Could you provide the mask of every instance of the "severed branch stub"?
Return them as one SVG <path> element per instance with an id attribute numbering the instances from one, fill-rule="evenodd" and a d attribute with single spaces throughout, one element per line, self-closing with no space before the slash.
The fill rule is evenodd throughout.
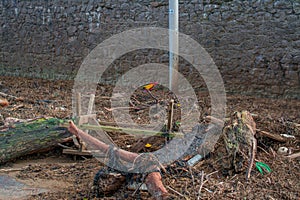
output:
<path id="1" fill-rule="evenodd" d="M 68 129 L 72 134 L 88 143 L 93 149 L 97 149 L 103 152 L 104 153 L 108 153 L 112 150 L 116 156 L 117 156 L 121 159 L 127 162 L 133 163 L 133 167 L 137 163 L 138 168 L 143 162 L 147 162 L 138 154 L 115 148 L 112 149 L 111 146 L 93 137 L 92 136 L 76 127 L 76 125 L 71 121 L 70 120 Z M 168 192 L 164 186 L 162 182 L 162 179 L 158 166 L 149 166 L 156 168 L 156 171 L 153 171 L 146 175 L 145 179 L 145 183 L 147 186 L 149 193 L 156 199 L 161 199 L 163 200 L 168 199 L 169 195 Z"/>

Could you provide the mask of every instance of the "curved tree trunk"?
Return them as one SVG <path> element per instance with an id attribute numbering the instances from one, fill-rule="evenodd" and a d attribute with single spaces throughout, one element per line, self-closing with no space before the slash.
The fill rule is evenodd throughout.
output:
<path id="1" fill-rule="evenodd" d="M 168 199 L 169 195 L 168 192 L 164 186 L 162 182 L 162 178 L 160 172 L 150 172 L 145 179 L 145 183 L 147 186 L 149 192 L 155 199 L 160 200 Z M 106 144 L 99 140 L 86 133 L 77 127 L 76 126 L 72 121 L 70 121 L 68 130 L 77 137 L 89 143 L 89 145 L 93 146 L 94 149 L 98 149 L 105 153 L 107 153 L 108 152 L 110 147 Z M 135 153 L 130 152 L 120 149 L 116 151 L 116 153 L 121 159 L 125 161 L 133 163 L 138 159 L 139 155 Z M 140 160 L 140 162 L 145 162 L 147 161 Z"/>

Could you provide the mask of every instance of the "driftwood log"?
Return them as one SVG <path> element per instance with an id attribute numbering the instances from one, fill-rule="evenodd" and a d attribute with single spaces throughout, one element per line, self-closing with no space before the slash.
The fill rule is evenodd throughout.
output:
<path id="1" fill-rule="evenodd" d="M 162 178 L 160 172 L 150 172 L 145 179 L 145 183 L 147 186 L 149 193 L 156 199 L 166 199 L 170 196 L 169 195 L 167 191 L 162 182 Z M 77 137 L 84 141 L 90 145 L 94 147 L 92 148 L 98 149 L 104 153 L 106 153 L 109 151 L 110 147 L 109 145 L 102 142 L 81 130 L 71 121 L 70 122 L 68 130 Z M 139 156 L 140 155 L 120 149 L 116 151 L 116 152 L 121 159 L 125 161 L 133 163 L 136 161 Z"/>
<path id="2" fill-rule="evenodd" d="M 0 164 L 5 163 L 19 157 L 33 153 L 41 152 L 49 150 L 55 147 L 58 143 L 63 142 L 71 135 L 67 130 L 67 128 L 59 127 L 61 120 L 53 118 L 47 119 L 42 118 L 33 120 L 18 122 L 8 126 L 0 128 Z"/>

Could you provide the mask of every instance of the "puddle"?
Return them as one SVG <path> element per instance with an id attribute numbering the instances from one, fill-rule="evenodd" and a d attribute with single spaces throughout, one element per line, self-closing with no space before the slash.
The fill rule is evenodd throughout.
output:
<path id="1" fill-rule="evenodd" d="M 0 200 L 12 199 L 13 200 L 26 199 L 26 196 L 33 195 L 45 192 L 47 191 L 46 189 L 38 188 L 34 188 L 18 181 L 15 179 L 9 176 L 5 175 L 0 175 Z"/>

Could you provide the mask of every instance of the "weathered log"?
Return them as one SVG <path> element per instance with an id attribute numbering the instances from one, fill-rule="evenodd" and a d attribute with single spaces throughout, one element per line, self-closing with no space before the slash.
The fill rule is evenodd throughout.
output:
<path id="1" fill-rule="evenodd" d="M 62 121 L 58 119 L 52 118 L 47 119 L 41 118 L 25 122 L 21 122 L 13 124 L 6 128 L 0 130 L 0 164 L 2 164 L 22 156 L 34 153 L 41 152 L 52 149 L 60 142 L 64 142 L 67 137 L 72 136 L 65 127 L 60 127 L 59 125 Z"/>
<path id="2" fill-rule="evenodd" d="M 148 190 L 156 199 L 164 199 L 168 198 L 168 193 L 162 182 L 160 173 L 158 172 L 152 172 L 147 175 L 147 176 L 145 180 Z M 95 138 L 76 127 L 76 126 L 71 120 L 69 126 L 68 130 L 73 134 L 87 143 L 94 149 L 96 149 L 100 150 L 104 153 L 108 152 L 110 148 L 110 146 Z M 120 149 L 115 152 L 124 161 L 133 163 L 140 158 L 138 154 L 137 154 Z"/>

